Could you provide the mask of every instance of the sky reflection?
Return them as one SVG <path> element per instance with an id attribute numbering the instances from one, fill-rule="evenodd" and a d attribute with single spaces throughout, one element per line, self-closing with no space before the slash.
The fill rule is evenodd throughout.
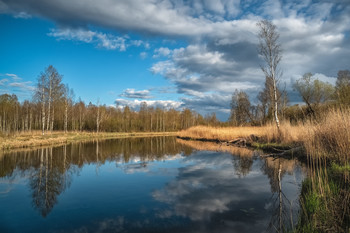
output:
<path id="1" fill-rule="evenodd" d="M 182 232 L 264 232 L 278 216 L 274 215 L 276 207 L 276 173 L 282 165 L 282 188 L 288 202 L 297 203 L 303 171 L 297 162 L 284 160 L 265 160 L 248 151 L 237 152 L 207 151 L 177 142 L 175 138 L 124 139 L 75 144 L 52 148 L 41 148 L 36 150 L 4 154 L 0 160 L 1 173 L 0 182 L 0 205 L 5 210 L 0 213 L 0 232 Z M 297 206 L 293 206 L 292 210 L 297 211 Z M 285 204 L 286 212 L 290 208 Z"/>

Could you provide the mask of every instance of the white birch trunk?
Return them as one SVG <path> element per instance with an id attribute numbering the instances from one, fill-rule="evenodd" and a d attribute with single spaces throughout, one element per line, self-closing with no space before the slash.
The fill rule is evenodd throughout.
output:
<path id="1" fill-rule="evenodd" d="M 96 128 L 97 133 L 99 133 L 99 129 L 100 119 L 100 109 L 98 105 L 97 111 L 97 115 L 96 122 L 97 130 Z"/>
<path id="2" fill-rule="evenodd" d="M 280 131 L 280 124 L 278 114 L 278 103 L 277 90 L 276 81 L 277 80 L 273 79 L 273 83 L 274 95 L 274 116 L 277 128 L 278 128 L 278 131 Z"/>
<path id="3" fill-rule="evenodd" d="M 50 129 L 51 133 L 53 131 L 54 119 L 54 108 L 52 105 L 52 116 Z"/>
<path id="4" fill-rule="evenodd" d="M 45 115 L 45 105 L 44 90 L 44 86 L 42 89 L 42 95 L 41 100 L 42 104 L 41 109 L 42 107 L 42 135 L 46 134 L 45 133 L 45 120 L 46 122 Z"/>
<path id="5" fill-rule="evenodd" d="M 48 107 L 47 125 L 47 129 L 46 129 L 48 132 L 50 125 L 50 116 L 51 106 L 52 90 L 52 78 L 50 74 L 49 90 L 49 94 Z"/>
<path id="6" fill-rule="evenodd" d="M 64 132 L 67 133 L 68 118 L 68 100 L 66 97 L 65 104 L 65 113 L 64 128 Z"/>
<path id="7" fill-rule="evenodd" d="M 81 109 L 80 109 L 79 113 L 80 111 L 79 120 L 79 129 L 81 133 L 82 129 L 82 111 Z"/>

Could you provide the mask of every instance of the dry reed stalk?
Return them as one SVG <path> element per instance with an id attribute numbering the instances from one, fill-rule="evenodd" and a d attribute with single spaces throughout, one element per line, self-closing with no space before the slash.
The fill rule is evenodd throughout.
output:
<path id="1" fill-rule="evenodd" d="M 321 121 L 308 126 L 308 136 L 305 138 L 304 143 L 307 152 L 310 157 L 316 159 L 324 159 L 326 158 L 333 161 L 342 163 L 349 164 L 350 154 L 350 109 L 346 110 L 332 110 L 327 113 L 323 116 Z"/>

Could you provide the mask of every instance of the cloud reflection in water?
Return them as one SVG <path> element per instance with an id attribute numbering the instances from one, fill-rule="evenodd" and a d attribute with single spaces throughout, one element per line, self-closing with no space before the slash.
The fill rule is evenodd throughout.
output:
<path id="1" fill-rule="evenodd" d="M 252 171 L 242 178 L 239 173 L 233 165 L 234 161 L 232 155 L 210 152 L 198 152 L 183 160 L 186 166 L 179 168 L 179 172 L 176 178 L 168 183 L 165 187 L 152 193 L 153 198 L 159 201 L 171 205 L 170 209 L 158 214 L 160 218 L 169 218 L 175 216 L 186 217 L 196 222 L 204 225 L 219 224 L 223 224 L 223 229 L 227 228 L 233 230 L 232 226 L 244 226 L 244 231 L 251 231 L 260 225 L 268 226 L 269 216 L 267 213 L 269 204 L 269 199 L 271 195 L 269 181 L 260 171 L 261 164 L 261 160 L 255 160 L 252 165 Z"/>

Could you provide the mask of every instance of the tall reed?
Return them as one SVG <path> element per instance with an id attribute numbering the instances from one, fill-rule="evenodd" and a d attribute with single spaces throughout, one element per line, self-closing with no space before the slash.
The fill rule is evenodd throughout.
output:
<path id="1" fill-rule="evenodd" d="M 323 115 L 319 121 L 311 124 L 307 127 L 308 135 L 303 141 L 307 152 L 310 157 L 317 159 L 322 158 L 326 158 L 335 162 L 344 164 L 349 162 L 350 154 L 350 109 L 342 110 L 336 109 L 338 110 L 333 109 Z"/>
<path id="2" fill-rule="evenodd" d="M 307 129 L 307 136 L 303 141 L 308 157 L 309 177 L 303 184 L 302 192 L 300 201 L 302 209 L 298 231 L 301 232 L 349 232 L 350 224 L 350 184 L 349 175 L 350 169 L 349 165 L 350 155 L 350 110 L 344 110 L 336 109 L 324 114 L 317 122 L 309 122 Z"/>

